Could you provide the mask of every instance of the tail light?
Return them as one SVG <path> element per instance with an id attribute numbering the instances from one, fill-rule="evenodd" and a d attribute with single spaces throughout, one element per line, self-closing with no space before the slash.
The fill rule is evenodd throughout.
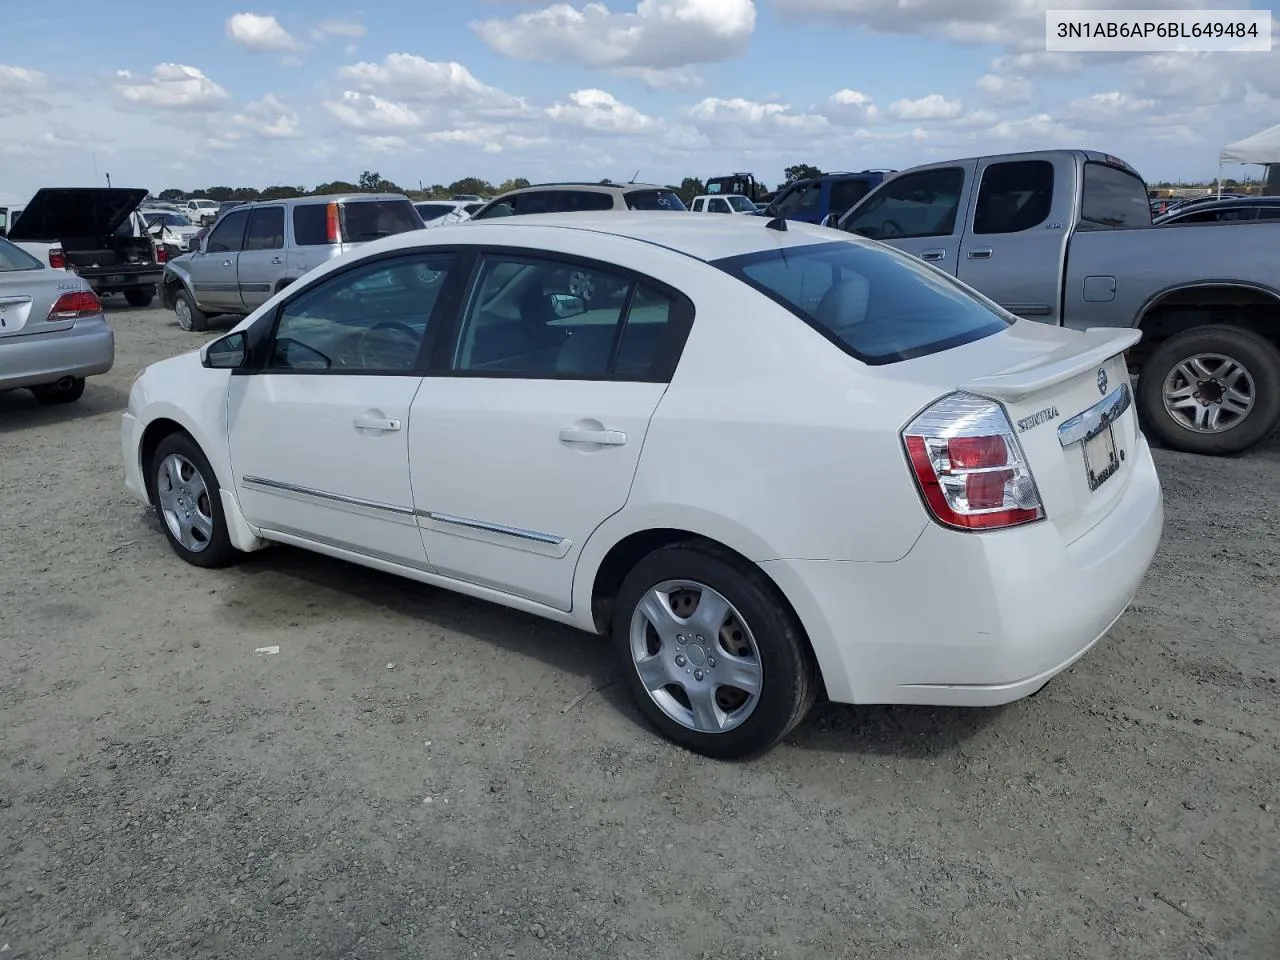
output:
<path id="1" fill-rule="evenodd" d="M 160 265 L 167 263 L 167 250 L 163 245 L 157 244 L 155 247 L 155 262 Z"/>
<path id="2" fill-rule="evenodd" d="M 52 322 L 58 322 L 79 319 L 94 316 L 102 312 L 102 305 L 97 295 L 91 291 L 78 291 L 61 295 L 54 304 L 45 320 Z"/>
<path id="3" fill-rule="evenodd" d="M 55 269 L 66 269 L 66 261 L 65 254 L 62 248 L 58 247 L 53 247 L 48 252 L 48 260 L 50 268 Z"/>
<path id="4" fill-rule="evenodd" d="M 989 530 L 1015 526 L 1043 519 L 1044 509 L 1034 479 L 1004 409 L 993 401 L 977 396 L 957 393 L 943 398 L 918 416 L 902 433 L 908 459 L 923 498 L 936 520 L 945 526 L 965 530 Z"/>
<path id="5" fill-rule="evenodd" d="M 327 240 L 329 244 L 336 244 L 340 243 L 340 233 L 339 212 L 337 203 L 328 203 L 326 206 L 326 222 Z"/>

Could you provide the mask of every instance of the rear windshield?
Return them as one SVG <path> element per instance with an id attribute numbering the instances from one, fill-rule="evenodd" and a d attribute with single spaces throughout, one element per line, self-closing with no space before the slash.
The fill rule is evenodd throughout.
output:
<path id="1" fill-rule="evenodd" d="M 1135 175 L 1119 168 L 1098 162 L 1086 162 L 1084 169 L 1081 203 L 1081 228 L 1089 229 L 1151 226 L 1151 211 L 1145 183 Z"/>
<path id="2" fill-rule="evenodd" d="M 625 193 L 625 201 L 628 209 L 643 211 L 687 211 L 687 207 L 683 203 L 677 194 L 669 190 L 638 190 Z"/>
<path id="3" fill-rule="evenodd" d="M 403 232 L 423 229 L 423 219 L 407 199 L 395 201 L 370 201 L 352 200 L 341 204 L 342 242 L 364 242 Z M 293 213 L 295 243 L 300 246 L 329 245 L 327 218 L 328 203 L 308 203 L 295 206 Z"/>
<path id="4" fill-rule="evenodd" d="M 944 273 L 893 249 L 839 241 L 828 243 L 787 247 L 713 261 L 713 265 L 753 287 L 785 307 L 856 358 L 869 364 L 891 363 L 935 353 L 996 334 L 1013 323 Z"/>
<path id="5" fill-rule="evenodd" d="M 42 263 L 37 259 L 5 239 L 0 239 L 0 273 L 43 269 Z"/>
<path id="6" fill-rule="evenodd" d="M 424 222 L 429 222 L 440 218 L 456 209 L 454 205 L 450 204 L 418 204 L 415 208 Z"/>

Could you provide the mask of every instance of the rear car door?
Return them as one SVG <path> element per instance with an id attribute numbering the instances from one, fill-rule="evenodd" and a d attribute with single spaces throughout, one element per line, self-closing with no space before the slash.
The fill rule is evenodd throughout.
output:
<path id="1" fill-rule="evenodd" d="M 277 206 L 252 207 L 242 249 L 237 258 L 237 278 L 243 306 L 250 311 L 268 300 L 273 294 L 285 271 L 284 246 L 284 207 Z"/>
<path id="2" fill-rule="evenodd" d="M 237 279 L 237 258 L 243 247 L 244 234 L 249 220 L 249 210 L 233 210 L 214 226 L 206 239 L 204 250 L 193 255 L 190 261 L 189 274 L 196 299 L 202 309 L 239 311 L 243 307 Z"/>
<path id="3" fill-rule="evenodd" d="M 1056 325 L 1060 323 L 1061 278 L 1066 258 L 1069 214 L 1075 193 L 1074 160 L 1058 153 L 1015 159 L 984 159 L 979 163 L 976 175 L 977 192 L 969 223 L 961 242 L 957 277 L 1020 317 Z"/>
<path id="4" fill-rule="evenodd" d="M 334 273 L 283 301 L 274 320 L 275 326 L 262 369 L 232 375 L 228 398 L 229 447 L 233 478 L 244 514 L 252 523 L 279 534 L 417 568 L 427 566 L 422 541 L 415 518 L 407 457 L 411 406 L 423 377 L 419 358 L 428 350 L 450 301 L 448 290 L 455 254 L 434 249 L 407 252 L 360 263 Z"/>
<path id="5" fill-rule="evenodd" d="M 960 244 L 960 231 L 968 194 L 967 185 L 971 180 L 977 161 L 972 161 L 928 167 L 899 175 L 883 184 L 847 213 L 840 223 L 841 229 L 891 244 L 953 275 L 957 272 L 957 256 Z"/>
<path id="6" fill-rule="evenodd" d="M 425 379 L 412 407 L 409 449 L 415 504 L 422 520 L 426 550 L 437 573 L 569 611 L 574 567 L 588 535 L 627 500 L 650 419 L 670 380 L 692 320 L 692 304 L 681 294 L 650 279 L 590 261 L 559 255 L 493 250 L 481 254 L 454 336 L 442 342 L 434 373 Z M 573 293 L 584 280 L 595 293 L 589 305 Z"/>

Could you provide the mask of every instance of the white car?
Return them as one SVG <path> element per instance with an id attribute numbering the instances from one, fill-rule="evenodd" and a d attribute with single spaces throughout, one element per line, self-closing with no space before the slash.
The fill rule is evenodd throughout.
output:
<path id="1" fill-rule="evenodd" d="M 413 204 L 426 227 L 433 228 L 452 223 L 466 222 L 472 214 L 484 206 L 484 201 L 464 201 L 456 200 L 439 200 L 417 201 Z"/>
<path id="2" fill-rule="evenodd" d="M 755 218 L 590 213 L 506 218 L 389 236 L 314 269 L 200 351 L 152 364 L 134 382 L 121 428 L 127 488 L 154 506 L 176 554 L 196 566 L 217 567 L 271 543 L 292 544 L 611 636 L 638 704 L 662 734 L 691 749 L 722 758 L 765 750 L 798 724 L 820 691 L 836 702 L 997 705 L 1034 693 L 1086 652 L 1126 609 L 1155 552 L 1164 524 L 1161 485 L 1133 409 L 1123 353 L 1140 335 L 1128 330 L 1071 331 L 1018 319 L 952 278 L 900 251 L 820 227 Z M 572 291 L 585 275 L 597 293 L 589 309 Z"/>
<path id="3" fill-rule="evenodd" d="M 726 194 L 718 195 L 706 194 L 695 197 L 690 208 L 692 212 L 749 215 L 757 215 L 759 208 L 748 197 L 738 194 Z"/>

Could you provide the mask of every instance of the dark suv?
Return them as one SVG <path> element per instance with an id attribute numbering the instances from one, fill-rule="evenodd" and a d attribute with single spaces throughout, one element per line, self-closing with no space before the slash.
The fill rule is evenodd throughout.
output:
<path id="1" fill-rule="evenodd" d="M 572 183 L 540 184 L 514 190 L 497 197 L 471 216 L 473 220 L 519 215 L 592 211 L 688 211 L 677 194 L 669 188 L 647 184 L 628 183 L 620 184 L 605 181 L 597 183 Z"/>
<path id="2" fill-rule="evenodd" d="M 841 215 L 895 171 L 889 170 L 867 170 L 855 173 L 841 172 L 826 173 L 818 177 L 796 181 L 777 193 L 762 214 L 771 217 L 781 216 L 786 219 L 817 224 L 823 222 L 829 214 Z"/>

